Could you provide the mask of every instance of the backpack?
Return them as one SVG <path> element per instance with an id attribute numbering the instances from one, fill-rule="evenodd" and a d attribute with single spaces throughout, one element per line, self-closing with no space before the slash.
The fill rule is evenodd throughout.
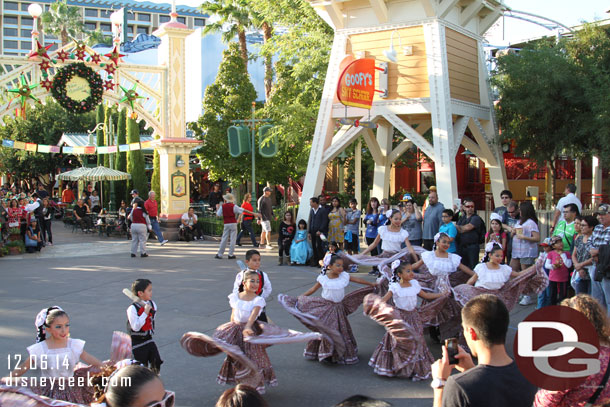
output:
<path id="1" fill-rule="evenodd" d="M 487 232 L 485 221 L 476 214 L 472 216 L 476 216 L 479 217 L 481 221 L 480 226 L 478 232 L 478 243 L 480 244 L 484 244 L 485 242 L 485 236 Z"/>
<path id="2" fill-rule="evenodd" d="M 605 278 L 610 278 L 610 245 L 606 244 L 599 246 L 598 262 L 596 266 L 595 271 L 594 280 L 598 282 L 602 281 Z"/>

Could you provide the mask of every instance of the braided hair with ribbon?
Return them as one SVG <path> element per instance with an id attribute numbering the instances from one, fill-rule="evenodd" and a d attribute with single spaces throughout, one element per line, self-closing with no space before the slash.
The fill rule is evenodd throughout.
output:
<path id="1" fill-rule="evenodd" d="M 46 308 L 42 309 L 37 315 L 35 320 L 36 334 L 36 343 L 43 342 L 46 338 L 46 334 L 45 327 L 49 327 L 52 322 L 58 317 L 63 316 L 68 316 L 65 312 L 61 307 L 57 306 L 53 306 Z"/>
<path id="2" fill-rule="evenodd" d="M 482 260 L 483 264 L 490 261 L 490 256 L 495 252 L 499 250 L 503 250 L 502 246 L 501 244 L 494 241 L 490 241 L 492 242 L 487 243 L 485 247 L 485 255 L 483 259 Z"/>

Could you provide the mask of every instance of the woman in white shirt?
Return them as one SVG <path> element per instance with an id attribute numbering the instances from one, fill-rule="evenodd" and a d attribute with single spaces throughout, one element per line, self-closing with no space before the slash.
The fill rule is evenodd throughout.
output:
<path id="1" fill-rule="evenodd" d="M 383 298 L 372 294 L 365 296 L 364 305 L 364 313 L 386 328 L 386 333 L 371 357 L 369 364 L 377 374 L 392 377 L 404 377 L 415 381 L 429 379 L 431 372 L 431 364 L 434 360 L 424 340 L 423 327 L 428 324 L 445 305 L 449 297 L 449 292 L 441 293 L 432 293 L 424 292 L 415 277 L 411 264 L 397 260 L 392 265 L 392 281 L 389 285 L 389 290 Z M 417 308 L 418 298 L 432 301 Z M 385 303 L 391 299 L 395 302 L 394 308 Z"/>
<path id="2" fill-rule="evenodd" d="M 304 352 L 304 358 L 312 360 L 327 360 L 335 363 L 348 364 L 358 363 L 358 354 L 357 344 L 347 317 L 358 308 L 366 294 L 373 292 L 375 284 L 353 276 L 343 271 L 343 259 L 337 255 L 333 255 L 330 260 L 328 268 L 322 271 L 313 287 L 297 298 L 282 295 L 282 305 L 287 308 L 297 308 L 299 312 L 309 314 L 319 319 L 320 323 L 332 329 L 339 331 L 345 343 L 345 352 L 339 353 L 337 347 L 326 338 L 308 342 Z M 345 294 L 345 289 L 351 281 L 368 287 Z M 309 297 L 321 288 L 322 288 L 321 297 Z"/>

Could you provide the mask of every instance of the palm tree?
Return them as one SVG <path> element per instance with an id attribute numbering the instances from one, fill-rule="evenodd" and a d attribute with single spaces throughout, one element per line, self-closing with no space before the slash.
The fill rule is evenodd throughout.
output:
<path id="1" fill-rule="evenodd" d="M 58 0 L 50 6 L 48 11 L 43 12 L 41 16 L 41 22 L 45 33 L 52 35 L 61 39 L 61 46 L 64 46 L 70 42 L 70 37 L 76 38 L 85 32 L 82 16 L 79 7 L 68 5 L 66 0 Z"/>
<path id="2" fill-rule="evenodd" d="M 252 26 L 250 11 L 246 0 L 220 0 L 218 1 L 206 1 L 199 7 L 202 13 L 210 15 L 217 15 L 220 19 L 213 23 L 206 25 L 203 31 L 204 35 L 210 33 L 222 33 L 222 38 L 225 43 L 230 43 L 237 34 L 238 38 L 241 56 L 245 64 L 247 70 L 248 56 L 246 37 L 246 29 Z"/>
<path id="3" fill-rule="evenodd" d="M 265 94 L 266 100 L 269 100 L 271 92 L 273 80 L 273 76 L 272 55 L 265 55 L 265 74 L 264 78 Z M 261 28 L 263 35 L 263 40 L 265 44 L 270 40 L 273 34 L 273 28 L 270 23 L 265 20 L 264 21 L 264 17 L 257 16 L 254 21 L 256 22 L 260 21 L 260 24 L 256 24 L 256 26 Z"/>

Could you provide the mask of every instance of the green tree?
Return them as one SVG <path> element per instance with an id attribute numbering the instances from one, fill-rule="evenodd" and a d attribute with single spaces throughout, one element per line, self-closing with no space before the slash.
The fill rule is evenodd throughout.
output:
<path id="1" fill-rule="evenodd" d="M 52 99 L 48 98 L 44 105 L 37 104 L 27 108 L 27 120 L 17 117 L 4 117 L 3 124 L 0 128 L 0 139 L 12 140 L 47 145 L 57 145 L 64 132 L 83 133 L 95 126 L 95 113 L 91 112 L 84 114 L 75 114 L 68 112 Z M 66 165 L 68 157 L 64 154 L 34 153 L 8 148 L 0 148 L 0 173 L 12 173 L 22 179 L 29 179 L 43 177 L 50 174 L 49 184 L 53 186 L 58 169 Z"/>
<path id="2" fill-rule="evenodd" d="M 232 42 L 224 53 L 215 82 L 206 88 L 203 104 L 204 114 L 200 116 L 197 122 L 191 124 L 191 128 L 195 131 L 196 136 L 203 141 L 203 145 L 197 152 L 203 168 L 209 168 L 211 179 L 246 180 L 250 167 L 250 160 L 246 157 L 234 158 L 230 156 L 228 149 L 227 130 L 233 120 L 251 117 L 251 103 L 256 99 L 256 92 L 245 70 L 244 62 L 240 55 L 239 46 Z"/>
<path id="3" fill-rule="evenodd" d="M 525 154 L 531 159 L 541 164 L 546 164 L 549 170 L 551 182 L 547 189 L 547 203 L 551 202 L 554 192 L 554 183 L 556 171 L 555 163 L 560 154 L 582 151 L 586 138 L 583 125 L 590 115 L 583 85 L 586 82 L 581 71 L 565 51 L 561 43 L 557 45 L 549 42 L 542 42 L 529 49 L 523 49 L 517 54 L 509 54 L 498 59 L 498 64 L 493 81 L 499 90 L 500 101 L 496 109 L 498 119 L 504 140 L 515 139 L 516 154 Z"/>
<path id="4" fill-rule="evenodd" d="M 101 125 L 97 130 L 96 135 L 96 144 L 98 147 L 106 145 L 104 138 L 105 133 L 104 129 Z M 104 108 L 103 104 L 99 104 L 96 109 L 96 125 L 100 123 L 104 123 Z M 103 165 L 104 155 L 98 154 L 97 157 L 97 166 Z"/>
<path id="5" fill-rule="evenodd" d="M 116 130 L 117 134 L 117 146 L 126 144 L 126 123 L 127 117 L 126 115 L 127 109 L 122 109 L 119 113 L 117 126 Z M 115 169 L 119 171 L 126 172 L 127 170 L 127 152 L 117 152 L 115 156 Z M 119 205 L 121 200 L 127 199 L 127 191 L 128 183 L 124 182 L 117 182 L 115 185 L 115 192 Z"/>
<path id="6" fill-rule="evenodd" d="M 252 25 L 248 2 L 247 0 L 220 0 L 218 1 L 206 1 L 201 4 L 199 8 L 202 13 L 210 15 L 216 15 L 220 18 L 214 22 L 206 24 L 202 34 L 215 33 L 221 33 L 224 43 L 230 43 L 237 35 L 239 44 L 241 56 L 244 62 L 244 70 L 247 70 L 248 56 L 246 34 L 246 30 Z"/>
<path id="7" fill-rule="evenodd" d="M 607 96 L 610 92 L 610 33 L 602 27 L 592 24 L 585 24 L 582 30 L 577 31 L 572 40 L 566 42 L 566 49 L 577 65 L 583 71 L 585 96 L 589 104 L 591 116 L 583 124 L 587 135 L 586 139 L 587 147 L 583 151 L 600 156 L 603 161 L 610 162 L 610 143 L 600 143 L 599 140 L 610 140 L 610 118 L 608 114 L 610 110 L 610 101 Z"/>
<path id="8" fill-rule="evenodd" d="M 101 30 L 89 31 L 85 29 L 80 7 L 68 5 L 66 0 L 57 0 L 55 3 L 51 4 L 48 10 L 42 13 L 40 19 L 44 32 L 60 39 L 62 47 L 69 43 L 71 38 L 76 39 L 82 39 L 82 37 L 87 37 L 87 44 L 92 45 L 101 43 L 110 46 L 112 43 L 112 38 L 103 34 Z"/>
<path id="9" fill-rule="evenodd" d="M 265 160 L 268 171 L 265 179 L 277 183 L 285 183 L 288 177 L 297 179 L 305 174 L 325 79 L 333 36 L 333 30 L 323 21 L 305 0 L 275 0 L 269 1 L 257 0 L 252 2 L 252 6 L 257 14 L 262 15 L 275 26 L 285 27 L 285 31 L 280 35 L 274 35 L 261 47 L 261 54 L 265 57 L 275 56 L 275 84 L 260 116 L 272 118 L 274 126 L 271 135 L 276 136 L 279 142 L 279 151 L 276 157 Z"/>
<path id="10" fill-rule="evenodd" d="M 153 171 L 151 181 L 151 189 L 156 192 L 158 198 L 157 200 L 158 210 L 160 210 L 161 191 L 160 186 L 160 157 L 157 149 L 155 149 L 153 159 Z"/>
<path id="11" fill-rule="evenodd" d="M 144 155 L 140 149 L 135 151 L 129 151 L 127 155 L 127 172 L 131 174 L 132 177 L 131 182 L 133 189 L 137 189 L 141 197 L 146 197 L 148 190 L 148 180 L 145 171 Z M 127 143 L 136 143 L 140 141 L 140 129 L 138 124 L 135 119 L 127 118 Z"/>

